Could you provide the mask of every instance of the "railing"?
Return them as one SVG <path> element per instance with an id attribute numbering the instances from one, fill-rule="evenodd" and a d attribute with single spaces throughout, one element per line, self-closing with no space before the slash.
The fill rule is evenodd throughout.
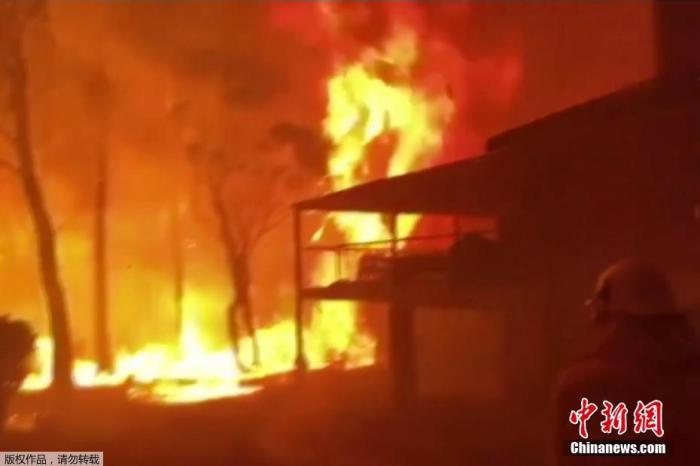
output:
<path id="1" fill-rule="evenodd" d="M 349 278 L 357 279 L 361 272 L 360 261 L 362 255 L 371 252 L 378 256 L 391 257 L 398 257 L 408 255 L 417 251 L 407 246 L 408 244 L 425 243 L 443 240 L 455 240 L 467 232 L 460 231 L 440 234 L 408 236 L 400 238 L 376 240 L 363 242 L 349 242 L 329 244 L 315 244 L 307 245 L 302 248 L 303 252 L 321 253 L 334 253 L 335 275 L 334 280 Z M 495 233 L 491 230 L 473 230 L 468 233 L 488 235 Z M 447 248 L 443 247 L 428 250 L 432 252 L 442 252 Z M 360 256 L 348 259 L 352 255 Z"/>

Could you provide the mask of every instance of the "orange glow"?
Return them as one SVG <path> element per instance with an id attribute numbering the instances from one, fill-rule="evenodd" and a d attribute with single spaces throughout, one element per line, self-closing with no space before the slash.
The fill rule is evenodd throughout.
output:
<path id="1" fill-rule="evenodd" d="M 345 189 L 377 177 L 392 177 L 428 167 L 442 147 L 444 130 L 454 110 L 454 103 L 446 94 L 430 95 L 424 92 L 412 82 L 412 70 L 419 57 L 416 35 L 410 29 L 399 29 L 382 50 L 369 49 L 360 60 L 341 69 L 328 83 L 329 111 L 323 127 L 335 145 L 328 166 L 333 191 Z M 363 242 L 386 239 L 389 233 L 381 221 L 380 214 L 334 214 L 332 220 L 346 235 L 350 242 Z M 371 173 L 369 166 L 372 161 L 367 153 L 368 147 L 384 136 L 393 134 L 397 137 L 387 165 L 383 173 Z M 405 236 L 412 231 L 419 217 L 414 215 L 403 215 L 398 220 L 398 236 Z M 394 77 L 391 81 L 379 75 L 382 68 Z"/>
<path id="2" fill-rule="evenodd" d="M 416 35 L 410 29 L 398 29 L 381 50 L 368 49 L 359 61 L 343 67 L 328 81 L 328 112 L 323 128 L 334 145 L 329 160 L 328 170 L 333 191 L 345 189 L 378 177 L 390 177 L 427 167 L 441 149 L 443 131 L 453 112 L 453 102 L 445 95 L 429 95 L 412 83 L 412 70 L 420 55 Z M 353 302 L 323 302 L 313 317 L 311 325 L 312 334 L 329 330 L 339 350 L 347 348 L 356 336 L 357 326 L 357 305 Z M 314 236 L 315 241 L 322 238 L 326 227 L 332 222 L 349 243 L 358 243 L 389 239 L 389 233 L 379 214 L 336 213 L 329 216 L 324 226 Z M 383 173 L 371 172 L 372 161 L 369 147 L 389 135 L 395 135 L 395 143 Z M 314 282 L 326 285 L 341 277 L 336 277 L 335 258 L 327 254 L 322 256 L 314 274 Z M 400 238 L 410 234 L 420 217 L 415 215 L 403 215 L 398 218 L 397 233 Z M 382 76 L 382 70 L 393 78 Z M 351 271 L 355 264 L 350 264 Z"/>
<path id="3" fill-rule="evenodd" d="M 443 131 L 453 112 L 453 103 L 445 94 L 434 95 L 424 92 L 413 82 L 412 73 L 420 52 L 415 34 L 409 29 L 399 29 L 381 49 L 370 48 L 355 62 L 340 66 L 327 82 L 328 111 L 322 127 L 333 144 L 328 163 L 330 189 L 339 190 L 379 177 L 394 176 L 428 166 L 441 147 Z M 178 343 L 150 343 L 134 351 L 117 350 L 113 374 L 98 373 L 96 361 L 84 359 L 75 360 L 74 380 L 80 386 L 129 384 L 131 396 L 166 402 L 188 402 L 253 392 L 257 389 L 241 384 L 245 379 L 292 370 L 295 353 L 293 320 L 285 319 L 258 331 L 261 350 L 262 367 L 243 373 L 237 369 L 232 349 L 211 334 L 211 325 L 199 317 L 207 310 L 222 311 L 229 298 L 226 289 L 203 289 L 187 283 L 183 309 L 183 330 Z M 306 351 L 310 368 L 319 368 L 334 362 L 342 362 L 346 368 L 374 363 L 375 340 L 359 330 L 355 302 L 327 302 L 317 307 L 306 331 Z M 336 214 L 326 219 L 352 243 L 388 238 L 388 233 L 379 215 L 351 214 Z M 52 340 L 43 336 L 37 343 L 37 369 L 25 381 L 24 390 L 35 390 L 47 387 L 51 379 Z M 386 137 L 394 138 L 383 169 L 373 169 L 371 146 Z M 311 278 L 319 284 L 334 281 L 335 267 L 333 257 L 323 257 L 316 267 Z M 404 216 L 399 219 L 399 235 L 407 235 L 418 222 L 418 216 Z M 241 360 L 250 361 L 251 342 L 245 338 L 241 341 Z M 322 228 L 315 237 L 323 236 Z"/>

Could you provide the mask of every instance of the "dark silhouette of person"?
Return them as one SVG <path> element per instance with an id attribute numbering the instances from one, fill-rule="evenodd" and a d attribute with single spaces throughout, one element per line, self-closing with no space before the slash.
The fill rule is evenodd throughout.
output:
<path id="1" fill-rule="evenodd" d="M 594 465 L 696 465 L 700 457 L 700 402 L 700 341 L 685 311 L 679 310 L 669 278 L 652 263 L 640 258 L 629 258 L 614 264 L 600 275 L 593 297 L 586 303 L 592 318 L 602 332 L 601 342 L 584 358 L 577 362 L 562 374 L 555 392 L 554 409 L 554 463 L 560 466 L 577 464 Z M 580 456 L 571 454 L 572 442 L 593 442 L 598 441 L 666 443 L 667 454 L 662 456 Z M 592 413 L 591 405 L 584 407 L 583 397 L 598 408 Z M 585 424 L 588 438 L 582 438 L 580 428 Z M 581 421 L 587 414 L 591 414 L 586 424 Z M 625 404 L 617 410 L 619 402 Z"/>
<path id="2" fill-rule="evenodd" d="M 20 320 L 12 320 L 5 316 L 0 316 L 0 423 L 5 423 L 9 403 L 13 395 L 17 392 L 30 369 L 30 361 L 34 350 L 35 336 L 29 324 Z"/>

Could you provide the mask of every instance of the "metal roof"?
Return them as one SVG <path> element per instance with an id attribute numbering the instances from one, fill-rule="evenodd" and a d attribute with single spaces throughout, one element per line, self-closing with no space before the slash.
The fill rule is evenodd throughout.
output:
<path id="1" fill-rule="evenodd" d="M 532 162 L 522 155 L 501 150 L 416 172 L 400 176 L 378 180 L 316 198 L 297 203 L 295 207 L 300 210 L 346 211 L 400 213 L 467 214 L 486 215 L 496 213 L 519 197 L 528 178 L 526 173 L 534 169 Z"/>

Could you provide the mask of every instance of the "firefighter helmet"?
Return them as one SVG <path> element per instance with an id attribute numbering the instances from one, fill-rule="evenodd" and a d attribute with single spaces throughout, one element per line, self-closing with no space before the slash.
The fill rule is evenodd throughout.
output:
<path id="1" fill-rule="evenodd" d="M 599 276 L 593 297 L 588 301 L 593 311 L 594 318 L 616 315 L 650 316 L 672 314 L 679 313 L 670 281 L 666 274 L 651 262 L 638 258 L 628 258 L 617 262 L 610 266 Z"/>

